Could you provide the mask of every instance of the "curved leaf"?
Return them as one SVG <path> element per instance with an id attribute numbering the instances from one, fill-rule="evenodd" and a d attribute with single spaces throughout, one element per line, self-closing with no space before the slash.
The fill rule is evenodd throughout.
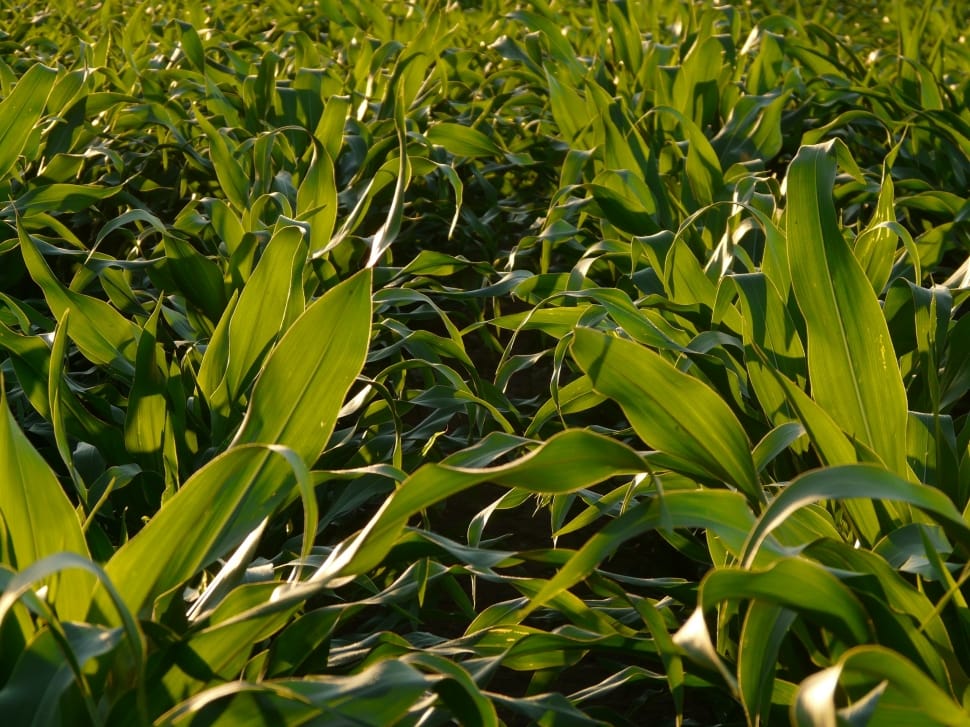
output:
<path id="1" fill-rule="evenodd" d="M 934 515 L 941 525 L 965 543 L 970 543 L 970 528 L 952 502 L 939 490 L 923 485 L 911 483 L 875 465 L 853 464 L 813 471 L 796 478 L 770 503 L 751 532 L 745 544 L 742 562 L 745 567 L 749 567 L 759 548 L 769 534 L 797 509 L 811 503 L 823 500 L 842 500 L 846 499 L 883 500 L 906 502 Z"/>
<path id="2" fill-rule="evenodd" d="M 680 371 L 657 354 L 632 342 L 589 329 L 578 328 L 572 344 L 572 354 L 592 381 L 595 390 L 615 400 L 621 407 L 637 433 L 648 445 L 699 466 L 713 478 L 731 484 L 755 503 L 764 499 L 748 439 L 742 427 L 726 403 L 709 387 L 699 380 Z"/>

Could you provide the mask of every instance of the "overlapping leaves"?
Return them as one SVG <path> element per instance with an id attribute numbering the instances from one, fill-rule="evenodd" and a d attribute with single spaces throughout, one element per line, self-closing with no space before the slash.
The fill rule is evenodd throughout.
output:
<path id="1" fill-rule="evenodd" d="M 850 8 L 703 7 L 680 3 L 482 5 L 363 2 L 200 6 L 131 2 L 7 13 L 0 71 L 0 342 L 3 389 L 0 521 L 0 706 L 22 723 L 510 723 L 898 723 L 912 716 L 961 725 L 970 672 L 965 592 L 969 494 L 967 301 L 968 54 L 954 30 L 967 26 L 960 4 L 893 5 L 888 25 Z"/>

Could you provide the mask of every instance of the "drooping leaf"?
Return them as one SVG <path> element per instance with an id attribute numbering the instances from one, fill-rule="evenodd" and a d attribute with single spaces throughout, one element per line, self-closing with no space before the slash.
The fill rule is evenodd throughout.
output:
<path id="1" fill-rule="evenodd" d="M 937 489 L 909 482 L 876 465 L 854 464 L 812 471 L 795 479 L 770 503 L 749 536 L 745 546 L 743 563 L 749 564 L 766 536 L 795 510 L 806 504 L 826 499 L 855 499 L 896 501 L 911 504 L 934 516 L 942 526 L 963 542 L 970 542 L 970 529 L 951 501 Z"/>
<path id="2" fill-rule="evenodd" d="M 81 351 L 93 363 L 110 366 L 129 376 L 133 374 L 139 331 L 138 327 L 126 319 L 114 308 L 102 300 L 78 293 L 62 285 L 56 278 L 22 226 L 18 225 L 19 240 L 22 254 L 33 279 L 42 289 L 48 304 L 55 316 L 61 317 L 67 309 L 72 309 L 70 335 Z"/>
<path id="3" fill-rule="evenodd" d="M 706 384 L 682 372 L 649 349 L 622 339 L 581 327 L 576 332 L 572 347 L 572 353 L 593 383 L 594 389 L 618 402 L 639 436 L 650 446 L 700 467 L 712 477 L 735 487 L 755 502 L 762 501 L 763 497 L 747 436 L 728 405 Z"/>

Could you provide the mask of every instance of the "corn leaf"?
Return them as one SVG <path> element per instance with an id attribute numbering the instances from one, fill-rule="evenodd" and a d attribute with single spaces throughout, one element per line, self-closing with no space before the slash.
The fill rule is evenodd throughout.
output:
<path id="1" fill-rule="evenodd" d="M 907 476 L 905 449 L 899 445 L 905 440 L 907 413 L 906 396 L 887 325 L 871 285 L 841 234 L 832 197 L 836 166 L 833 143 L 801 148 L 790 166 L 787 181 L 788 194 L 787 235 L 792 282 L 808 335 L 807 360 L 814 400 L 827 410 L 848 434 L 864 443 L 896 474 Z"/>
<path id="2" fill-rule="evenodd" d="M 245 419 L 231 446 L 237 446 L 249 443 L 280 444 L 294 450 L 308 465 L 312 465 L 329 439 L 345 397 L 362 366 L 368 349 L 371 326 L 371 275 L 369 270 L 364 270 L 330 290 L 306 309 L 272 351 L 256 383 Z"/>
<path id="3" fill-rule="evenodd" d="M 16 162 L 41 116 L 58 74 L 56 70 L 37 62 L 22 76 L 13 90 L 9 92 L 0 104 L 0 180 L 4 180 Z"/>
<path id="4" fill-rule="evenodd" d="M 576 332 L 571 349 L 577 361 L 592 381 L 595 390 L 617 401 L 641 438 L 649 445 L 659 450 L 698 465 L 713 478 L 735 487 L 754 502 L 764 500 L 747 437 L 730 408 L 717 394 L 701 381 L 682 372 L 655 353 L 637 344 L 581 327 Z"/>
<path id="5" fill-rule="evenodd" d="M 4 549 L 11 566 L 21 571 L 44 558 L 62 552 L 69 552 L 87 556 L 88 550 L 77 516 L 51 469 L 18 427 L 10 411 L 5 391 L 0 391 L 0 487 L 0 514 L 5 525 L 7 542 Z M 62 619 L 83 620 L 94 581 L 87 573 L 70 570 L 49 581 L 50 592 L 49 599 Z"/>

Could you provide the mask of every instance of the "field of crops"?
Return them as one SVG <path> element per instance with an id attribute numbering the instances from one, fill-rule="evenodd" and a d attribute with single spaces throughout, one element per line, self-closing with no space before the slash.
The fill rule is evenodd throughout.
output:
<path id="1" fill-rule="evenodd" d="M 509 0 L 282 0 L 261 4 L 164 0 L 14 1 L 0 15 L 0 716 L 12 725 L 781 725 L 970 725 L 970 301 L 970 43 L 970 8 L 958 0 L 847 3 Z"/>

